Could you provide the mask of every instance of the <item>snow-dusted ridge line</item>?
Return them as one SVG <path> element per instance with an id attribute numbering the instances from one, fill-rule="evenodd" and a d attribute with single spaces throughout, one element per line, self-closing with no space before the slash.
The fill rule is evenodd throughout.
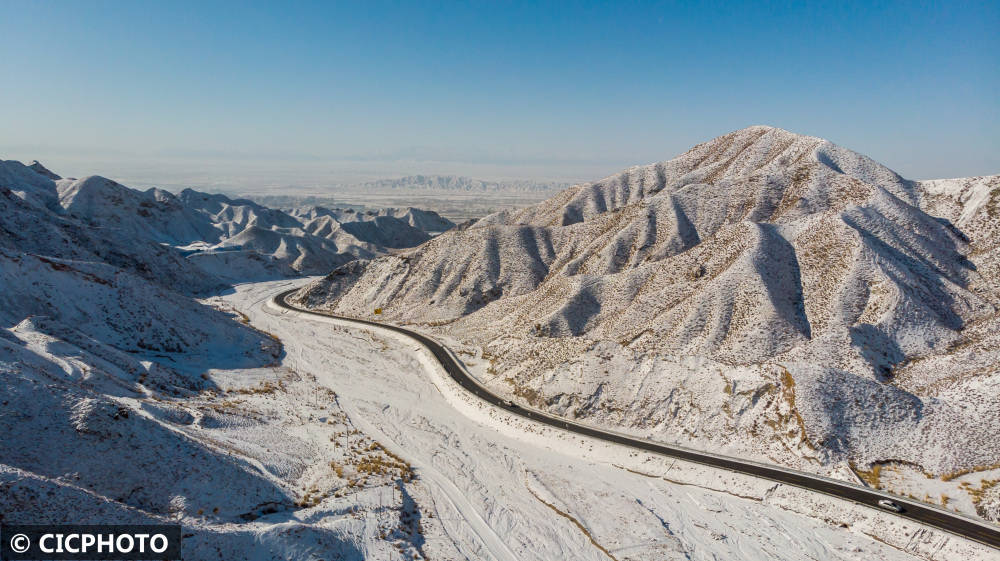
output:
<path id="1" fill-rule="evenodd" d="M 276 294 L 271 301 L 274 305 L 287 310 L 359 324 L 404 335 L 418 342 L 428 350 L 454 382 L 480 399 L 508 413 L 570 432 L 711 467 L 766 479 L 833 496 L 934 527 L 1000 550 L 1000 530 L 968 516 L 858 485 L 782 467 L 647 440 L 601 428 L 597 428 L 518 405 L 506 406 L 504 398 L 494 394 L 473 377 L 449 349 L 428 336 L 399 326 L 309 310 L 288 304 L 286 297 L 298 289 L 293 289 Z M 889 499 L 905 507 L 903 513 L 892 513 L 876 506 L 880 499 Z"/>

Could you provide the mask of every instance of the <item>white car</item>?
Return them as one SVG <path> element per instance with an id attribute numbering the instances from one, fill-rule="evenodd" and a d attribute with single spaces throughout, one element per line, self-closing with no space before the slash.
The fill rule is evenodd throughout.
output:
<path id="1" fill-rule="evenodd" d="M 903 512 L 903 507 L 896 503 L 888 499 L 883 499 L 878 501 L 878 506 L 884 509 L 899 513 Z"/>
<path id="2" fill-rule="evenodd" d="M 515 406 L 511 401 L 506 399 L 502 399 L 501 402 L 502 405 L 508 407 L 515 407 Z"/>

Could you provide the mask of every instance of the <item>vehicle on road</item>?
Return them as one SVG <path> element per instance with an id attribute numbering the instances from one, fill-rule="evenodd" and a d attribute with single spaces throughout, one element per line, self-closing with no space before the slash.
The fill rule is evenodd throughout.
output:
<path id="1" fill-rule="evenodd" d="M 505 399 L 501 399 L 501 404 L 506 407 L 511 408 L 518 407 L 512 401 Z"/>
<path id="2" fill-rule="evenodd" d="M 878 507 L 898 513 L 903 512 L 903 507 L 896 503 L 888 499 L 883 499 L 878 501 Z"/>

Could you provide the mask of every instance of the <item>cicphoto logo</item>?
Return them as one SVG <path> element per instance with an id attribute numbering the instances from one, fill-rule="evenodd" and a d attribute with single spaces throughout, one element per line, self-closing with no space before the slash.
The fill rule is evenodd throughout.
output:
<path id="1" fill-rule="evenodd" d="M 7 561 L 38 559 L 65 560 L 81 559 L 94 560 L 153 560 L 181 558 L 181 527 L 177 525 L 3 525 L 0 529 L 0 559 Z"/>

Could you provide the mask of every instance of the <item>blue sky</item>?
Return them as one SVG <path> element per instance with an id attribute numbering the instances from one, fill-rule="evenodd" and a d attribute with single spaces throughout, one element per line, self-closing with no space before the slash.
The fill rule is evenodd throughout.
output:
<path id="1" fill-rule="evenodd" d="M 408 170 L 516 177 L 592 179 L 630 165 L 667 159 L 697 143 L 751 124 L 767 124 L 822 137 L 869 155 L 913 179 L 1000 172 L 1000 3 L 987 3 L 692 3 L 430 3 L 24 2 L 6 0 L 0 8 L 0 158 L 43 158 L 57 171 L 75 174 L 116 172 L 89 165 L 119 166 L 154 182 L 170 168 L 187 165 L 231 176 L 242 168 L 293 176 L 297 168 L 347 170 L 351 161 L 362 173 L 391 175 Z"/>

